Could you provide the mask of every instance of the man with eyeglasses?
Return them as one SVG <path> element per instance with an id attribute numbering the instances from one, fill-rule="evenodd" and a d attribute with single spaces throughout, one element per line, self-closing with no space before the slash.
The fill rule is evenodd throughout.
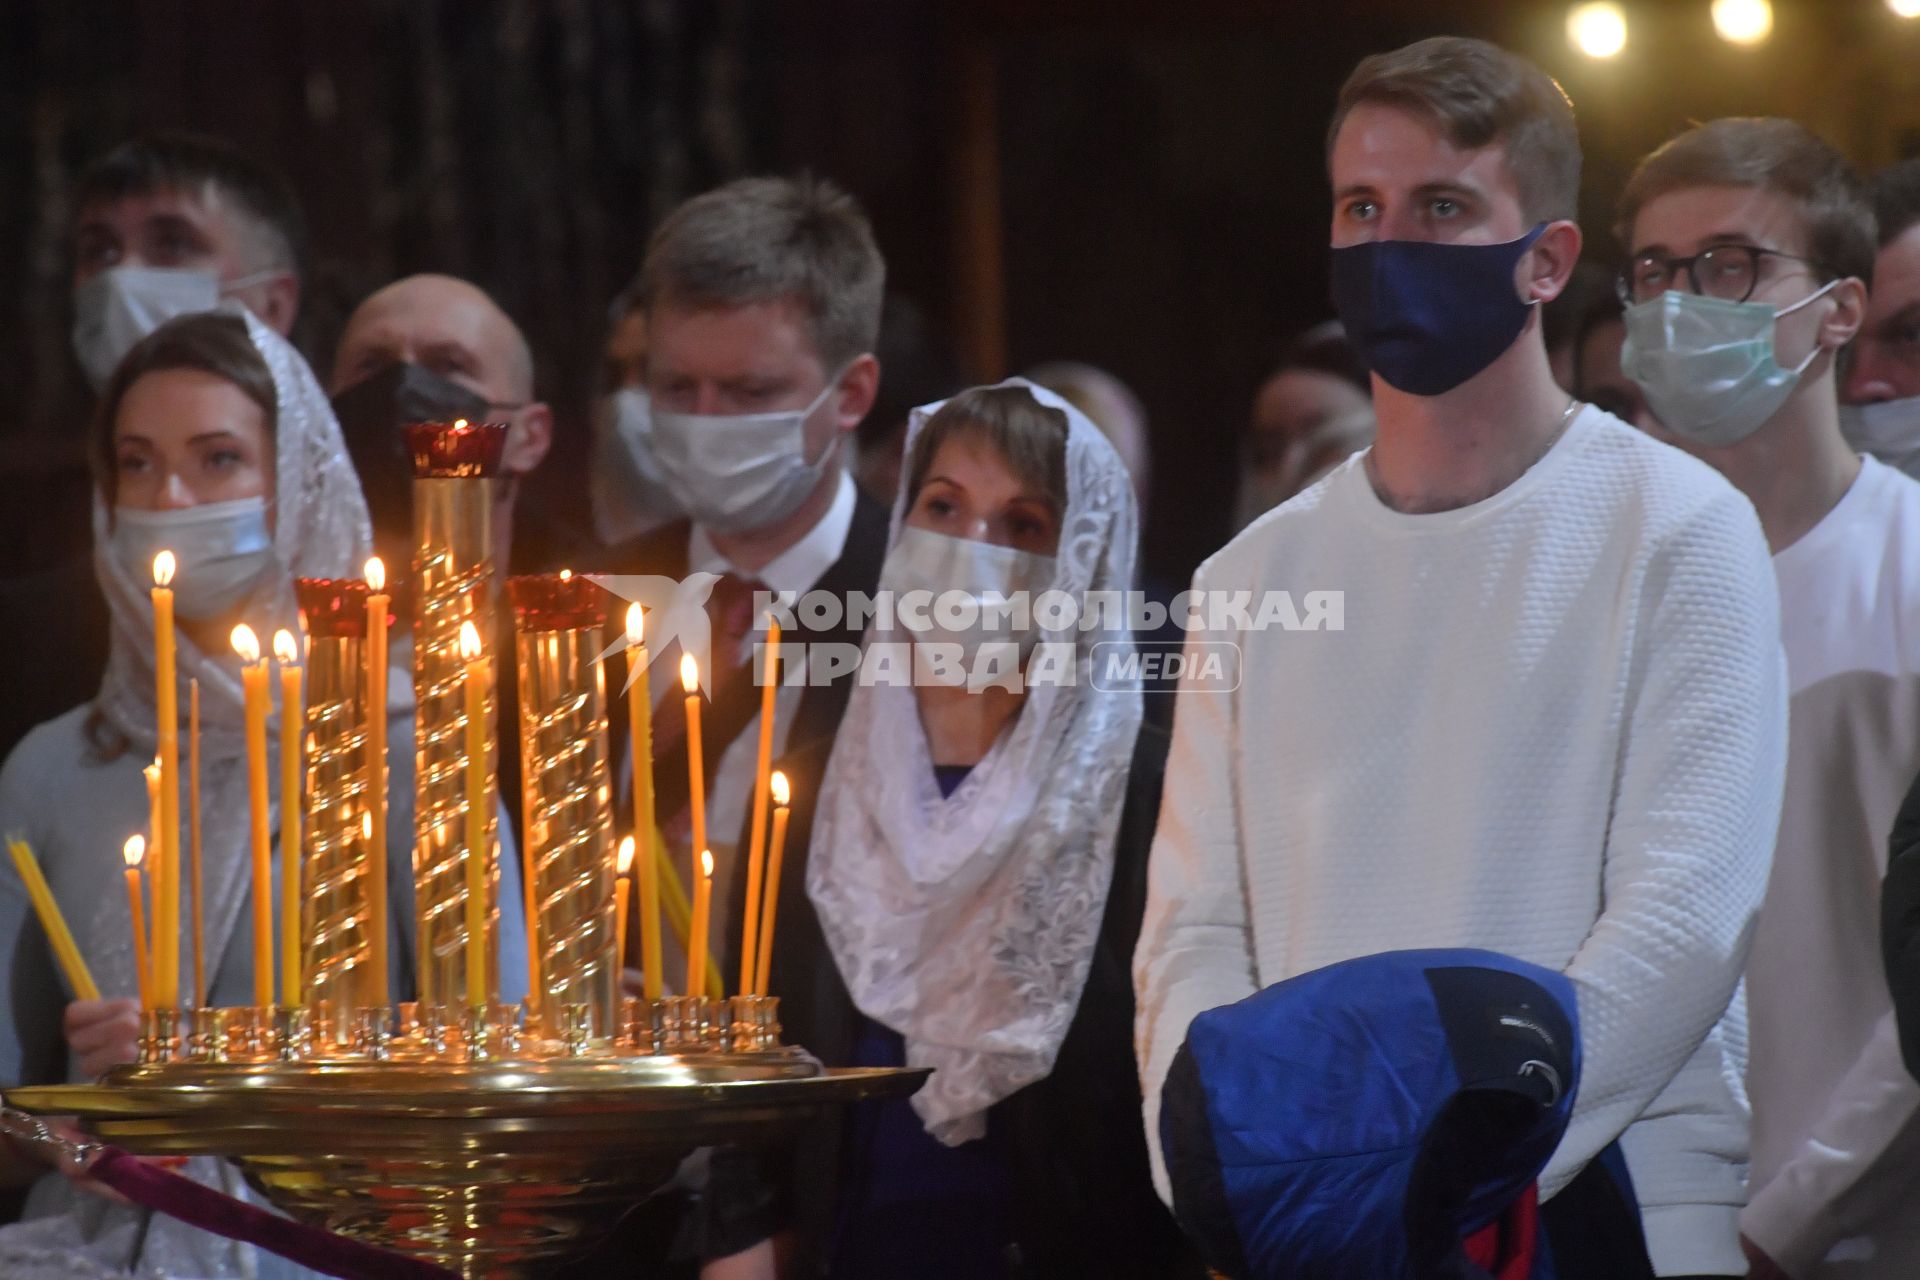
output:
<path id="1" fill-rule="evenodd" d="M 1840 155 L 1800 125 L 1783 119 L 1725 119 L 1690 130 L 1645 158 L 1626 187 L 1618 225 L 1629 252 L 1621 280 L 1627 332 L 1623 366 L 1645 392 L 1654 432 L 1715 466 L 1751 499 L 1769 541 L 1779 588 L 1790 693 L 1787 787 L 1775 859 L 1746 972 L 1752 1047 L 1747 1081 L 1753 1112 L 1750 1200 L 1740 1222 L 1755 1276 L 1882 1278 L 1920 1275 L 1920 1090 L 1903 1068 L 1878 948 L 1878 904 L 1887 835 L 1920 755 L 1920 484 L 1851 448 L 1841 435 L 1836 364 L 1861 326 L 1876 249 L 1873 214 L 1863 186 Z"/>

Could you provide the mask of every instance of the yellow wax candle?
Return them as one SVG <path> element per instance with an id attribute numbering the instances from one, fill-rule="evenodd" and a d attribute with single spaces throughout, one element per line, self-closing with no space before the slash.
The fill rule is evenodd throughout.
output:
<path id="1" fill-rule="evenodd" d="M 642 608 L 637 602 L 628 609 L 626 624 L 629 653 L 628 689 L 633 769 L 634 829 L 639 859 L 638 882 L 643 992 L 648 1000 L 661 998 L 663 958 L 660 897 L 660 846 L 656 837 L 650 695 L 646 674 L 648 663 Z"/>
<path id="2" fill-rule="evenodd" d="M 777 689 L 776 671 L 780 639 L 780 627 L 777 618 L 770 617 L 768 622 L 755 779 L 750 830 L 741 962 L 740 991 L 744 993 L 752 992 L 759 920 L 752 906 L 759 900 L 765 864 L 765 829 Z"/>
<path id="3" fill-rule="evenodd" d="M 247 624 L 239 624 L 231 634 L 232 646 L 241 659 L 250 814 L 250 843 L 252 880 L 253 976 L 254 1004 L 265 1009 L 273 1004 L 273 967 L 269 798 L 266 750 L 267 724 L 270 700 L 269 675 L 256 635 Z"/>
<path id="4" fill-rule="evenodd" d="M 160 766 L 159 819 L 151 876 L 154 895 L 153 917 L 156 964 L 151 975 L 155 1007 L 176 1008 L 180 1002 L 179 978 L 180 826 L 179 816 L 180 774 L 174 599 L 170 586 L 177 567 L 173 553 L 163 550 L 154 558 L 152 599 L 155 618 L 156 662 L 156 707 Z"/>
<path id="5" fill-rule="evenodd" d="M 280 744 L 281 758 L 281 811 L 280 840 L 281 886 L 281 1001 L 285 1008 L 297 1008 L 302 1002 L 301 948 L 303 887 L 301 843 L 304 781 L 302 766 L 302 742 L 305 718 L 299 646 L 290 632 L 283 629 L 275 633 L 274 650 L 280 666 L 282 709 Z"/>
<path id="6" fill-rule="evenodd" d="M 161 834 L 163 818 L 160 799 L 161 771 L 160 760 L 156 757 L 154 761 L 143 769 L 148 801 L 148 837 L 154 852 L 152 867 L 155 874 L 163 855 Z M 157 926 L 149 940 L 150 950 L 146 959 L 150 979 L 157 971 L 161 960 L 157 949 L 159 934 Z"/>
<path id="7" fill-rule="evenodd" d="M 707 941 L 709 928 L 714 861 L 711 851 L 703 848 L 700 852 L 698 876 L 695 887 L 689 945 L 688 970 L 688 993 L 696 995 L 704 993 L 707 986 Z"/>
<path id="8" fill-rule="evenodd" d="M 210 985 L 205 967 L 201 857 L 202 849 L 202 833 L 200 803 L 200 714 L 199 685 L 197 679 L 190 679 L 188 788 L 189 792 L 189 886 L 193 972 L 193 1005 L 206 1008 Z"/>
<path id="9" fill-rule="evenodd" d="M 372 557 L 365 566 L 365 577 L 369 587 L 367 629 L 367 750 L 366 783 L 369 808 L 365 832 L 372 871 L 368 886 L 368 928 L 371 984 L 382 1000 L 389 999 L 387 844 L 387 768 L 388 626 L 390 599 L 385 593 L 385 568 L 379 557 Z"/>
<path id="10" fill-rule="evenodd" d="M 8 837 L 9 851 L 53 952 L 77 999 L 98 1001 L 101 994 L 72 937 L 57 902 L 43 876 L 30 847 L 22 839 Z"/>
<path id="11" fill-rule="evenodd" d="M 683 654 L 680 665 L 680 677 L 685 695 L 686 738 L 690 779 L 689 798 L 693 850 L 704 851 L 707 847 L 705 812 L 704 772 L 701 731 L 701 696 L 699 690 L 697 665 L 691 654 Z"/>
<path id="12" fill-rule="evenodd" d="M 459 642 L 461 656 L 465 663 L 466 827 L 466 994 L 470 1008 L 484 1008 L 486 1001 L 485 921 L 487 852 L 485 846 L 486 812 L 486 742 L 485 695 L 488 670 L 477 629 L 470 620 L 462 624 Z"/>
<path id="13" fill-rule="evenodd" d="M 614 967 L 616 982 L 625 966 L 630 886 L 629 874 L 635 857 L 635 841 L 631 835 L 620 840 L 617 855 L 617 873 L 615 899 L 616 926 L 615 930 Z"/>
<path id="14" fill-rule="evenodd" d="M 772 822 L 771 848 L 766 881 L 753 994 L 767 995 L 777 912 L 783 853 L 790 813 L 790 786 L 784 773 L 776 771 L 772 774 L 770 786 L 775 804 Z M 749 913 L 753 909 L 749 900 Z"/>
<path id="15" fill-rule="evenodd" d="M 126 864 L 125 875 L 129 901 L 138 997 L 142 1011 L 152 1008 L 147 956 L 148 945 L 143 904 L 140 865 L 145 853 L 146 841 L 137 834 L 128 839 L 123 849 L 123 857 Z"/>

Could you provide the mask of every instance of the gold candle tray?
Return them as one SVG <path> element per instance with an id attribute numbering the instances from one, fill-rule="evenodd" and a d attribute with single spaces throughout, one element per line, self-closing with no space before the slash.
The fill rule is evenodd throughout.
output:
<path id="1" fill-rule="evenodd" d="M 417 1061 L 168 1062 L 116 1068 L 98 1084 L 7 1089 L 4 1102 L 29 1112 L 76 1116 L 97 1137 L 141 1155 L 214 1155 L 236 1159 L 251 1182 L 283 1210 L 308 1223 L 436 1262 L 465 1277 L 537 1277 L 602 1234 L 618 1216 L 662 1186 L 694 1148 L 718 1144 L 761 1145 L 779 1140 L 828 1108 L 913 1091 L 928 1073 L 921 1070 L 825 1069 L 805 1051 L 790 1047 L 748 1052 L 667 1053 L 453 1062 Z"/>

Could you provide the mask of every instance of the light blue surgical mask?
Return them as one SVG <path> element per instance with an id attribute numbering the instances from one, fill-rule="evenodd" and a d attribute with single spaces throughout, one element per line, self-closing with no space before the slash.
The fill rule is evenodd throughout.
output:
<path id="1" fill-rule="evenodd" d="M 843 433 L 837 431 L 817 460 L 806 459 L 805 425 L 838 387 L 842 371 L 834 375 L 806 409 L 742 415 L 707 415 L 663 410 L 656 401 L 651 407 L 652 437 L 657 464 L 674 486 L 690 518 L 710 531 L 726 534 L 765 528 L 785 519 L 801 506 L 818 485 L 840 447 Z"/>
<path id="2" fill-rule="evenodd" d="M 958 644 L 969 664 L 983 646 L 994 643 L 1015 645 L 1023 661 L 1041 638 L 1033 609 L 1040 595 L 1053 586 L 1058 568 L 1056 558 L 974 539 L 953 537 L 913 526 L 903 526 L 883 565 L 878 587 L 892 594 L 900 631 L 912 642 Z M 903 598 L 910 592 L 927 592 L 928 606 L 909 619 L 900 614 Z"/>
<path id="3" fill-rule="evenodd" d="M 1625 309 L 1622 370 L 1640 386 L 1658 420 L 1677 437 L 1705 448 L 1728 447 L 1749 437 L 1781 408 L 1821 349 L 1817 347 L 1795 368 L 1780 367 L 1775 356 L 1775 325 L 1778 318 L 1805 307 L 1837 286 L 1835 279 L 1791 306 L 1777 309 L 1768 303 L 1734 302 L 1673 290 Z"/>
<path id="4" fill-rule="evenodd" d="M 1920 395 L 1890 401 L 1840 406 L 1840 425 L 1843 436 L 1853 448 L 1912 476 L 1920 475 Z"/>
<path id="5" fill-rule="evenodd" d="M 249 600 L 275 560 L 266 501 L 262 496 L 176 509 L 151 511 L 116 507 L 110 541 L 112 552 L 135 581 L 150 581 L 154 558 L 161 550 L 171 550 L 178 564 L 172 585 L 177 616 L 188 621 L 218 620 L 238 612 Z"/>
<path id="6" fill-rule="evenodd" d="M 283 274 L 278 270 L 263 270 L 225 282 L 213 270 L 124 266 L 106 270 L 79 287 L 74 296 L 75 316 L 72 337 L 74 351 L 95 391 L 103 390 L 120 362 L 131 348 L 166 322 L 179 316 L 214 310 L 225 295 Z"/>

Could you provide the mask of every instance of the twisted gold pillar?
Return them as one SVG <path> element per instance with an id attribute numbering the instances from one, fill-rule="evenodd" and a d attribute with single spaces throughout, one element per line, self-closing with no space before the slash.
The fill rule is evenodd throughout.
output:
<path id="1" fill-rule="evenodd" d="M 372 848 L 364 825 L 368 807 L 366 627 L 366 584 L 353 580 L 297 579 L 296 590 L 310 640 L 308 665 L 306 810 L 303 825 L 307 888 L 303 901 L 305 997 L 322 1050 L 350 1045 L 356 1010 L 385 1005 L 388 993 L 376 990 L 372 982 L 369 898 L 372 877 L 385 875 L 385 851 Z"/>
<path id="2" fill-rule="evenodd" d="M 525 839 L 533 889 L 533 919 L 529 923 L 529 945 L 537 950 L 543 1022 L 550 1033 L 564 1024 L 560 1012 L 577 1005 L 587 1008 L 592 1039 L 608 1042 L 616 1033 L 618 963 L 614 953 L 614 874 L 604 672 L 596 657 L 603 646 L 601 589 L 583 579 L 557 576 L 517 577 L 508 582 L 515 612 Z"/>
<path id="3" fill-rule="evenodd" d="M 424 1009 L 451 1009 L 463 1003 L 466 977 L 466 858 L 485 857 L 497 842 L 496 696 L 491 686 L 485 696 L 488 733 L 486 849 L 469 851 L 465 831 L 466 718 L 463 694 L 465 667 L 457 649 L 461 624 L 471 619 L 490 650 L 495 629 L 491 475 L 496 473 L 507 430 L 504 424 L 413 424 L 405 432 L 414 467 L 414 678 L 416 701 L 416 750 L 414 872 L 419 964 L 419 1001 Z M 485 951 L 497 955 L 498 873 L 490 859 Z M 497 966 L 488 964 L 488 997 L 498 995 Z M 489 668 L 497 680 L 498 659 Z"/>

